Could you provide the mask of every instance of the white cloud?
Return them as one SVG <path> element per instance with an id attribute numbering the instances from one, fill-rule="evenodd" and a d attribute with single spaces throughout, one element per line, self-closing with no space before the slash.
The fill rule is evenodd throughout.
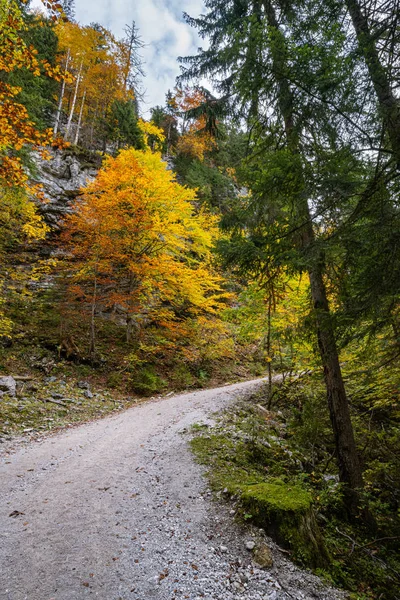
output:
<path id="1" fill-rule="evenodd" d="M 157 104 L 164 104 L 165 95 L 168 90 L 174 87 L 176 77 L 180 72 L 177 57 L 195 53 L 200 42 L 195 30 L 190 28 L 183 20 L 183 11 L 195 17 L 200 14 L 204 8 L 202 0 L 168 0 L 75 0 L 76 19 L 82 24 L 86 25 L 92 22 L 97 22 L 109 29 L 118 37 L 122 37 L 125 26 L 135 20 L 142 38 L 146 45 L 141 52 L 145 62 L 144 69 L 146 73 L 144 84 L 146 91 L 146 104 L 142 104 L 142 110 L 147 111 L 151 107 Z M 40 0 L 33 0 L 31 6 L 41 6 Z"/>

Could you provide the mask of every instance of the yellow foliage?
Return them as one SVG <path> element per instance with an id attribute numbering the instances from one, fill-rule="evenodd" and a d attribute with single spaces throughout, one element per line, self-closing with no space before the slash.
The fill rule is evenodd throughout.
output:
<path id="1" fill-rule="evenodd" d="M 42 218 L 38 213 L 37 208 L 24 189 L 0 188 L 0 218 L 1 228 L 0 253 L 6 251 L 8 246 L 15 243 L 29 242 L 44 239 L 48 231 L 48 226 L 44 223 Z"/>
<path id="2" fill-rule="evenodd" d="M 147 146 L 150 147 L 149 140 L 150 136 L 155 139 L 154 150 L 159 151 L 162 149 L 163 143 L 166 139 L 163 131 L 159 128 L 153 123 L 148 121 L 143 121 L 145 120 L 139 118 L 138 125 L 144 136 L 145 141 Z"/>
<path id="3" fill-rule="evenodd" d="M 83 197 L 75 207 L 76 212 L 67 218 L 64 240 L 72 251 L 74 259 L 69 267 L 74 276 L 73 294 L 79 293 L 80 297 L 90 299 L 95 280 L 98 288 L 98 299 L 103 305 L 124 307 L 128 315 L 135 316 L 145 312 L 147 320 L 169 330 L 172 338 L 188 328 L 183 323 L 202 317 L 213 320 L 226 304 L 229 295 L 222 290 L 222 278 L 212 267 L 212 248 L 218 233 L 216 218 L 204 212 L 195 215 L 194 206 L 195 192 L 178 184 L 172 172 L 168 170 L 159 153 L 129 149 L 121 151 L 117 158 L 109 157 L 93 183 L 89 185 Z"/>

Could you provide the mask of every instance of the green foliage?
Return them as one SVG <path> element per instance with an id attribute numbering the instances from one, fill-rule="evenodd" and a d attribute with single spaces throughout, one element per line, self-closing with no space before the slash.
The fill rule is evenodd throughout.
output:
<path id="1" fill-rule="evenodd" d="M 53 116 L 56 106 L 56 96 L 59 84 L 44 73 L 38 77 L 26 68 L 17 68 L 5 79 L 10 85 L 22 88 L 17 97 L 18 102 L 25 106 L 29 115 L 39 130 L 43 130 L 52 125 Z M 47 61 L 53 68 L 56 63 L 58 40 L 51 20 L 47 20 L 37 16 L 25 13 L 25 19 L 26 30 L 22 32 L 22 37 L 26 44 L 33 47 L 37 53 L 37 58 L 41 61 Z"/>
<path id="2" fill-rule="evenodd" d="M 172 371 L 169 376 L 171 383 L 176 389 L 189 389 L 196 386 L 196 378 L 192 373 L 187 365 L 185 363 L 176 365 Z"/>
<path id="3" fill-rule="evenodd" d="M 161 377 L 157 373 L 152 365 L 148 365 L 142 367 L 130 377 L 130 386 L 133 391 L 145 396 L 150 396 L 165 389 L 167 382 Z"/>
<path id="4" fill-rule="evenodd" d="M 134 101 L 124 101 L 116 100 L 111 107 L 111 111 L 106 121 L 105 126 L 107 129 L 107 137 L 113 142 L 117 142 L 118 148 L 129 146 L 144 151 L 145 145 L 143 134 L 138 125 L 138 118 Z"/>

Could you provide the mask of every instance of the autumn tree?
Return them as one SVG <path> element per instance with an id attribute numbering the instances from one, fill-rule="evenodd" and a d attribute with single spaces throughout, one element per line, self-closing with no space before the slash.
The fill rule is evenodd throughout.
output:
<path id="1" fill-rule="evenodd" d="M 0 4 L 0 42 L 2 50 L 0 57 L 0 71 L 3 76 L 0 81 L 0 180 L 3 185 L 20 185 L 27 181 L 27 176 L 23 169 L 21 158 L 18 154 L 25 146 L 39 147 L 47 144 L 51 140 L 52 132 L 48 130 L 42 133 L 38 131 L 26 108 L 17 98 L 21 92 L 21 88 L 6 82 L 9 76 L 21 70 L 29 71 L 35 77 L 40 77 L 43 70 L 49 75 L 58 77 L 58 72 L 46 60 L 40 61 L 37 56 L 37 50 L 25 42 L 20 33 L 27 28 L 17 1 L 8 2 L 2 0 Z"/>
<path id="2" fill-rule="evenodd" d="M 1 261 L 0 283 L 3 293 L 8 289 L 14 280 L 21 283 L 21 277 L 9 259 L 19 249 L 34 241 L 44 240 L 48 230 L 39 214 L 30 194 L 38 192 L 28 184 L 28 176 L 23 161 L 23 153 L 30 149 L 42 150 L 44 145 L 50 142 L 52 135 L 51 130 L 39 131 L 32 117 L 40 115 L 33 112 L 34 98 L 46 78 L 58 78 L 58 69 L 47 60 L 45 49 L 37 50 L 31 42 L 39 39 L 42 43 L 46 37 L 54 42 L 51 30 L 47 23 L 38 18 L 32 19 L 24 14 L 18 2 L 0 0 L 0 43 L 1 47 L 0 64 L 0 252 Z M 9 335 L 12 324 L 3 312 L 4 294 L 0 301 L 0 335 Z M 33 29 L 34 35 L 30 35 Z"/>
<path id="3" fill-rule="evenodd" d="M 220 278 L 211 267 L 211 248 L 216 234 L 215 219 L 204 213 L 194 214 L 193 202 L 195 194 L 177 183 L 157 152 L 131 150 L 122 150 L 117 158 L 108 158 L 94 183 L 90 184 L 72 215 L 66 220 L 63 238 L 73 255 L 69 266 L 74 282 L 70 289 L 74 297 L 91 306 L 91 352 L 95 347 L 95 316 L 101 310 L 117 308 L 125 314 L 127 338 L 128 343 L 139 343 L 142 320 L 158 323 L 159 327 L 171 332 L 177 331 L 188 320 L 215 315 L 224 299 L 220 286 Z"/>
<path id="4" fill-rule="evenodd" d="M 177 141 L 175 148 L 177 154 L 180 154 L 190 158 L 195 158 L 201 161 L 204 160 L 205 153 L 211 150 L 215 145 L 215 137 L 207 129 L 207 119 L 205 115 L 201 114 L 195 118 L 190 118 L 189 113 L 204 103 L 206 98 L 204 90 L 197 88 L 192 89 L 188 87 L 183 88 L 177 87 L 173 98 L 175 110 L 181 121 L 181 134 Z"/>
<path id="5" fill-rule="evenodd" d="M 62 123 L 65 138 L 75 144 L 81 141 L 85 147 L 106 149 L 108 141 L 119 145 L 132 143 L 133 136 L 132 132 L 136 125 L 138 117 L 137 99 L 133 84 L 135 74 L 139 68 L 135 42 L 132 37 L 137 35 L 136 28 L 129 39 L 117 41 L 110 31 L 99 25 L 93 24 L 87 27 L 81 27 L 77 22 L 59 22 L 56 29 L 59 40 L 60 67 L 65 76 L 60 91 L 58 108 L 55 120 L 55 130 L 59 129 Z"/>

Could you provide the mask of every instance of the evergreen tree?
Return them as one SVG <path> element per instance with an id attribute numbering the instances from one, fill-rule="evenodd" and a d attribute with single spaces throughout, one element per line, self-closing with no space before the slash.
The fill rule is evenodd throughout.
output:
<path id="1" fill-rule="evenodd" d="M 334 21 L 314 35 L 310 25 L 320 7 L 309 1 L 306 8 L 277 1 L 217 2 L 209 0 L 206 4 L 209 13 L 196 19 L 187 18 L 188 22 L 197 27 L 201 35 L 210 39 L 210 46 L 195 57 L 182 59 L 186 67 L 185 78 L 211 77 L 220 94 L 228 99 L 231 111 L 239 118 L 245 117 L 253 130 L 252 155 L 247 164 L 246 180 L 253 194 L 246 207 L 240 200 L 238 217 L 230 222 L 235 231 L 231 244 L 224 249 L 229 262 L 239 264 L 243 270 L 267 279 L 283 265 L 292 272 L 308 272 L 312 301 L 316 336 L 324 372 L 330 416 L 335 439 L 341 481 L 347 484 L 350 491 L 363 487 L 362 477 L 339 360 L 334 320 L 329 305 L 326 284 L 329 273 L 327 262 L 330 250 L 328 228 L 338 223 L 331 220 L 340 203 L 345 208 L 344 213 L 351 208 L 345 201 L 361 187 L 362 171 L 348 135 L 351 116 L 343 118 L 345 100 L 355 95 L 351 73 L 355 62 L 345 61 L 341 53 L 343 40 Z M 299 30 L 307 18 L 312 43 Z M 355 509 L 357 494 L 349 493 L 351 511 Z M 329 105 L 338 103 L 337 111 L 333 113 Z M 359 105 L 355 102 L 351 111 L 358 111 Z M 318 25 L 327 15 L 322 12 Z M 341 96 L 334 90 L 340 85 Z"/>
<path id="2" fill-rule="evenodd" d="M 18 95 L 18 101 L 25 106 L 31 118 L 39 129 L 43 130 L 52 124 L 52 119 L 55 108 L 55 102 L 54 97 L 58 89 L 57 82 L 42 72 L 38 77 L 27 69 L 21 68 L 0 77 L 11 85 L 22 89 Z M 32 46 L 37 53 L 37 58 L 41 61 L 45 61 L 54 67 L 56 62 L 58 40 L 51 21 L 24 11 L 23 15 L 26 28 L 20 34 L 27 46 Z"/>
<path id="3" fill-rule="evenodd" d="M 116 100 L 111 107 L 111 113 L 107 120 L 109 132 L 109 140 L 117 142 L 118 148 L 125 146 L 129 146 L 138 149 L 145 149 L 143 135 L 138 125 L 138 118 L 133 101 L 125 101 Z"/>

